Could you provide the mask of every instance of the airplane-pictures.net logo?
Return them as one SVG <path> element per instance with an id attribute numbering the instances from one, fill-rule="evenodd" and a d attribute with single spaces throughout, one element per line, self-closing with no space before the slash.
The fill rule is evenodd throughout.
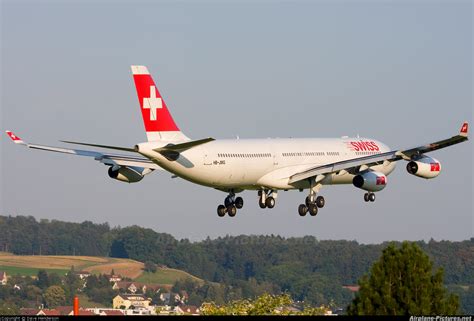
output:
<path id="1" fill-rule="evenodd" d="M 352 141 L 346 143 L 348 148 L 352 150 L 357 152 L 362 151 L 379 151 L 380 149 L 378 145 L 375 142 L 371 141 Z"/>

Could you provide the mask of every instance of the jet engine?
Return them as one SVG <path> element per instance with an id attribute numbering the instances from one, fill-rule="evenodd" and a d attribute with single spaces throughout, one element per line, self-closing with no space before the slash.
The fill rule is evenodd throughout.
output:
<path id="1" fill-rule="evenodd" d="M 353 179 L 353 185 L 359 188 L 370 192 L 374 192 L 379 191 L 385 188 L 387 183 L 387 176 L 382 173 L 373 171 L 369 171 L 361 174 L 356 175 Z"/>
<path id="2" fill-rule="evenodd" d="M 108 175 L 112 178 L 123 182 L 132 183 L 138 182 L 142 180 L 144 176 L 138 169 L 132 167 L 122 166 L 116 169 L 114 167 L 110 167 L 108 171 Z"/>
<path id="3" fill-rule="evenodd" d="M 441 169 L 441 165 L 439 161 L 433 158 L 426 156 L 421 156 L 423 157 L 408 162 L 407 167 L 407 172 L 413 175 L 427 179 L 437 177 L 440 173 Z"/>

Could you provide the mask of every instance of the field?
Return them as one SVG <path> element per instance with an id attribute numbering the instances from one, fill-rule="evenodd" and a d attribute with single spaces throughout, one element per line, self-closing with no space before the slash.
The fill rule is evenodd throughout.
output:
<path id="1" fill-rule="evenodd" d="M 35 275 L 38 269 L 43 269 L 55 271 L 60 270 L 63 274 L 73 266 L 76 271 L 83 270 L 96 274 L 105 273 L 109 273 L 114 269 L 115 273 L 127 277 L 134 279 L 142 273 L 143 263 L 127 259 L 122 259 L 98 257 L 78 256 L 25 256 L 1 253 L 0 258 L 0 267 L 14 274 L 18 273 L 26 275 Z"/>
<path id="2" fill-rule="evenodd" d="M 178 280 L 183 280 L 189 278 L 199 283 L 203 283 L 203 280 L 196 277 L 188 273 L 181 270 L 172 269 L 166 268 L 158 268 L 155 273 L 148 272 L 144 272 L 135 280 L 138 282 L 149 283 L 168 284 L 172 284 Z"/>
<path id="3" fill-rule="evenodd" d="M 144 263 L 128 259 L 109 258 L 103 257 L 75 256 L 47 256 L 15 255 L 8 253 L 0 252 L 0 270 L 4 270 L 10 275 L 14 275 L 18 274 L 26 276 L 37 276 L 38 270 L 43 269 L 50 273 L 57 273 L 63 275 L 73 266 L 77 272 L 83 270 L 95 274 L 110 274 L 112 270 L 119 275 L 130 278 L 138 282 L 166 284 L 172 284 L 178 280 L 189 278 L 201 283 L 202 280 L 186 272 L 180 270 L 165 268 L 158 268 L 155 273 L 143 272 Z"/>
<path id="4" fill-rule="evenodd" d="M 4 266 L 0 265 L 0 271 L 4 271 L 8 274 L 6 275 L 11 275 L 11 276 L 19 274 L 23 276 L 36 276 L 38 272 L 41 269 L 37 268 L 20 267 L 8 266 Z M 54 273 L 55 273 L 59 275 L 63 275 L 67 273 L 68 270 L 60 269 L 43 269 L 46 270 L 49 274 Z"/>

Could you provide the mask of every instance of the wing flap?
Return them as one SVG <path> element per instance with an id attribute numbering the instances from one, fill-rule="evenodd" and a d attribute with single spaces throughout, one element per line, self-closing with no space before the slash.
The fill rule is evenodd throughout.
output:
<path id="1" fill-rule="evenodd" d="M 62 142 L 72 144 L 87 146 L 96 147 L 101 148 L 118 150 L 132 152 L 136 152 L 135 148 L 124 147 L 105 145 L 95 144 L 79 142 L 67 141 L 60 141 Z"/>

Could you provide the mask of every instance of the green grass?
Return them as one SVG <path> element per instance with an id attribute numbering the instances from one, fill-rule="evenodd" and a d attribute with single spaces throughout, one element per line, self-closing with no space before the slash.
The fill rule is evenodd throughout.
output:
<path id="1" fill-rule="evenodd" d="M 110 306 L 106 306 L 100 303 L 97 303 L 90 300 L 86 295 L 82 294 L 78 294 L 79 304 L 80 307 L 83 308 L 110 308 L 112 307 L 112 303 L 111 302 Z"/>
<path id="2" fill-rule="evenodd" d="M 14 276 L 18 274 L 22 276 L 35 276 L 37 275 L 39 270 L 44 270 L 48 273 L 55 273 L 59 275 L 64 275 L 70 270 L 64 269 L 50 269 L 32 268 L 20 267 L 4 266 L 0 266 L 0 271 L 4 271 L 10 276 Z"/>
<path id="3" fill-rule="evenodd" d="M 200 283 L 204 281 L 186 272 L 180 270 L 168 269 L 159 269 L 155 273 L 147 272 L 142 272 L 144 273 L 134 280 L 140 282 L 146 283 L 167 284 L 174 284 L 178 280 L 183 280 L 187 278 L 190 278 Z"/>

